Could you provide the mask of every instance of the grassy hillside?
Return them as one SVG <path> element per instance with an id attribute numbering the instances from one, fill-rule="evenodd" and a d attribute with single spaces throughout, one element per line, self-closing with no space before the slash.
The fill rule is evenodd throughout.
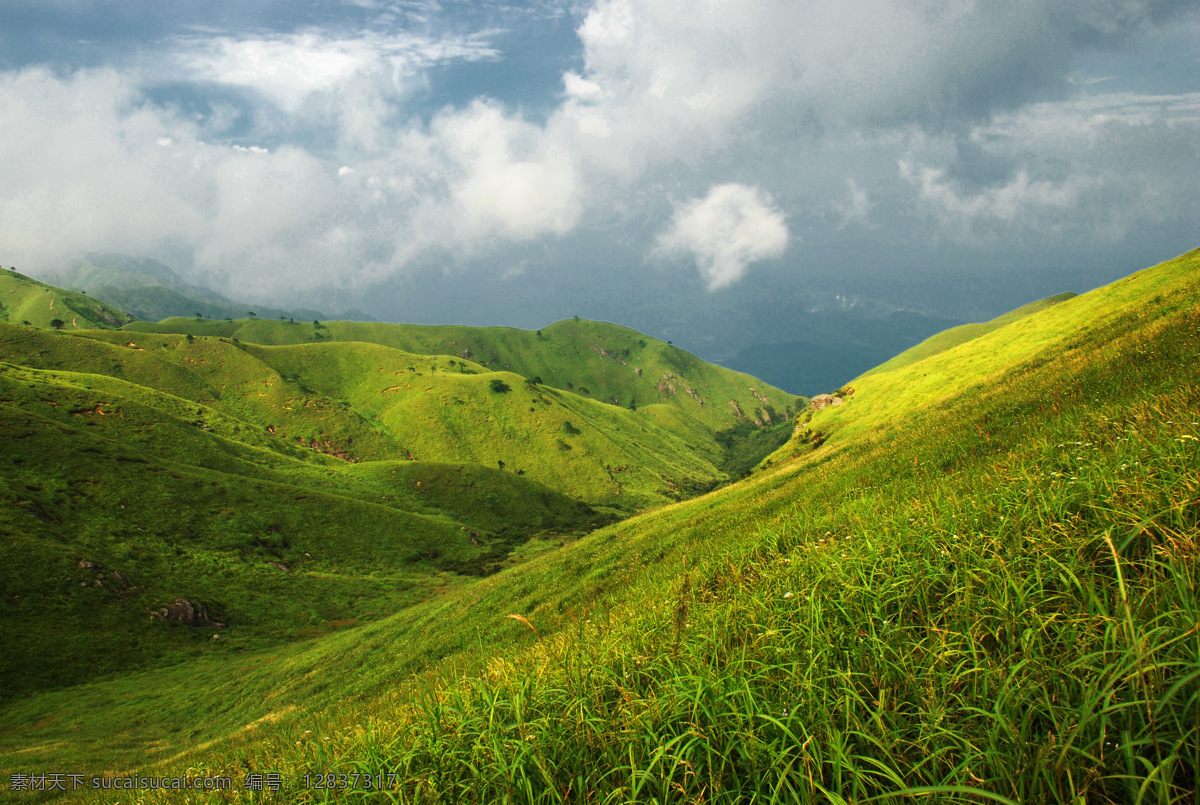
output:
<path id="1" fill-rule="evenodd" d="M 719 466 L 725 456 L 714 432 L 693 419 L 657 415 L 654 405 L 632 411 L 530 383 L 511 373 L 492 373 L 467 360 L 407 353 L 375 344 L 326 342 L 285 347 L 263 347 L 221 338 L 92 331 L 80 337 L 20 329 L 5 331 L 4 352 L 10 361 L 41 369 L 82 369 L 169 393 L 238 420 L 277 451 L 293 456 L 299 451 L 320 452 L 351 461 L 409 459 L 476 463 L 525 475 L 573 497 L 629 512 L 712 487 L 725 478 Z M 493 381 L 500 381 L 508 391 L 493 391 Z"/>
<path id="2" fill-rule="evenodd" d="M 473 584 L 456 585 L 395 615 L 289 648 L 248 650 L 234 667 L 214 656 L 187 666 L 50 693 L 13 703 L 0 712 L 0 771 L 48 768 L 231 775 L 236 784 L 226 801 L 259 801 L 241 786 L 246 772 L 282 774 L 291 787 L 277 799 L 452 802 L 828 801 L 1189 802 L 1200 796 L 1200 552 L 1200 424 L 1200 256 L 1199 250 L 905 367 L 861 378 L 848 404 L 818 412 L 766 470 L 739 484 L 621 522 Z M 385 775 L 390 793 L 330 791 L 313 784 L 327 772 Z M 185 800 L 147 791 L 141 802 Z M 110 801 L 101 794 L 78 793 L 84 802 Z"/>
<path id="3" fill-rule="evenodd" d="M 98 328 L 117 328 L 133 319 L 130 315 L 87 295 L 50 286 L 13 271 L 0 271 L 0 322 L 44 328 L 49 328 L 55 320 L 62 321 L 64 329 L 72 330 Z"/>
<path id="4" fill-rule="evenodd" d="M 6 646 L 37 641 L 36 652 L 6 651 L 0 665 L 0 696 L 52 688 L 115 673 L 279 645 L 374 618 L 544 551 L 615 516 L 708 490 L 727 478 L 726 466 L 749 467 L 773 447 L 787 422 L 765 429 L 727 414 L 732 427 L 718 433 L 674 405 L 651 404 L 634 409 L 599 402 L 463 359 L 410 353 L 375 343 L 331 341 L 269 347 L 221 337 L 94 330 L 69 333 L 0 323 L 0 461 L 10 468 L 0 487 L 7 509 L 1 516 Z M 207 644 L 198 626 L 179 628 L 157 617 L 178 598 L 205 607 L 211 621 L 230 627 Z"/>
<path id="5" fill-rule="evenodd" d="M 893 357 L 867 372 L 863 376 L 894 370 L 914 363 L 1001 328 L 1013 322 L 1064 301 L 1074 298 L 1076 294 L 1067 292 L 1028 304 L 987 322 L 967 324 L 947 329 L 930 337 L 913 347 Z"/>
<path id="6" fill-rule="evenodd" d="M 0 580 L 6 595 L 0 614 L 6 651 L 0 652 L 0 696 L 84 681 L 100 674 L 167 664 L 198 655 L 223 655 L 286 642 L 378 617 L 428 596 L 430 591 L 496 570 L 530 540 L 569 536 L 606 520 L 588 507 L 521 476 L 476 466 L 400 461 L 350 464 L 297 447 L 280 447 L 270 435 L 216 411 L 121 380 L 90 374 L 37 370 L 0 363 L 0 467 Z M 213 643 L 213 631 L 154 620 L 152 615 L 178 598 L 206 607 L 212 621 L 227 625 Z"/>
<path id="7" fill-rule="evenodd" d="M 536 332 L 502 327 L 430 326 L 353 322 L 291 323 L 259 319 L 215 322 L 173 318 L 159 323 L 138 322 L 129 329 L 147 333 L 187 333 L 272 345 L 354 341 L 377 344 L 420 355 L 440 356 L 497 371 L 511 372 L 529 379 L 541 378 L 542 384 L 626 409 L 662 404 L 676 407 L 690 419 L 713 431 L 732 427 L 744 420 L 766 425 L 788 418 L 786 411 L 795 405 L 797 398 L 746 375 L 709 364 L 680 349 L 618 325 L 577 319 L 561 321 Z"/>

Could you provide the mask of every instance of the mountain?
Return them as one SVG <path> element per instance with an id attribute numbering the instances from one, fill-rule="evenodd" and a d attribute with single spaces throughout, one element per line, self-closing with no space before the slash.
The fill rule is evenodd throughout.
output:
<path id="1" fill-rule="evenodd" d="M 1061 301 L 909 363 L 853 378 L 844 405 L 802 412 L 790 438 L 745 480 L 569 538 L 550 540 L 489 576 L 432 581 L 426 595 L 383 615 L 339 626 L 317 620 L 308 640 L 249 642 L 232 618 L 224 631 L 172 625 L 195 647 L 190 661 L 12 700 L 0 708 L 0 772 L 85 767 L 90 773 L 229 776 L 238 792 L 257 775 L 280 775 L 279 801 L 371 798 L 436 802 L 547 801 L 898 801 L 919 796 L 960 802 L 1189 801 L 1194 797 L 1200 678 L 1196 534 L 1200 532 L 1200 386 L 1200 255 L 1200 249 L 1087 294 Z M 44 447 L 10 451 L 13 502 L 1 509 L 33 530 L 39 505 L 52 515 L 92 494 L 86 480 L 65 491 L 73 472 L 12 474 L 57 443 L 70 411 L 39 382 L 77 383 L 66 369 L 36 368 L 8 367 L 9 431 Z M 13 579 L 54 579 L 23 549 L 6 556 L 5 612 L 36 613 L 50 591 L 7 594 Z M 162 463 L 163 498 L 147 497 L 140 517 L 208 492 L 188 474 Z M 385 588 L 400 565 L 373 536 L 356 549 Z M 369 525 L 369 515 L 323 531 L 326 550 Z M 133 554 L 143 522 L 129 518 L 129 534 L 96 546 Z M 109 337 L 150 338 L 150 334 L 44 334 L 74 346 Z M 73 560 L 72 530 L 59 528 L 42 538 Z M 21 633 L 21 651 L 50 651 L 55 641 Z M 134 452 L 133 435 L 161 420 L 145 415 L 118 444 Z M 60 422 L 26 427 L 18 419 L 40 411 Z M 219 522 L 220 511 L 196 509 L 194 523 Z M 335 518 L 341 504 L 330 496 L 315 506 Z M 239 423 L 201 419 L 221 434 Z M 358 580 L 339 596 L 371 594 Z M 209 576 L 227 572 L 214 550 Z M 153 795 L 161 801 L 185 801 L 189 793 Z M 114 473 L 138 462 L 113 456 Z M 184 531 L 173 542 L 186 552 L 193 543 Z M 341 579 L 332 569 L 303 582 Z M 76 568 L 68 586 L 82 596 Z"/>
<path id="2" fill-rule="evenodd" d="M 213 318 L 242 317 L 252 310 L 263 317 L 309 320 L 326 318 L 320 311 L 305 309 L 288 310 L 233 301 L 209 289 L 187 283 L 171 268 L 157 260 L 106 253 L 89 253 L 48 274 L 47 279 L 61 286 L 86 290 L 88 294 L 128 312 L 138 319 L 156 321 L 173 316 L 196 316 Z"/>
<path id="3" fill-rule="evenodd" d="M 707 299 L 708 313 L 698 319 L 694 316 L 696 299 L 686 302 L 658 284 L 662 277 L 648 279 L 646 304 L 633 306 L 632 317 L 651 326 L 664 326 L 679 342 L 695 345 L 707 359 L 794 393 L 814 394 L 834 389 L 850 378 L 885 361 L 901 350 L 960 322 L 911 310 L 901 310 L 875 299 L 770 288 L 765 297 L 749 299 L 736 295 Z M 49 271 L 44 279 L 61 286 L 82 290 L 143 321 L 154 322 L 174 317 L 216 320 L 254 318 L 259 320 L 324 321 L 327 315 L 311 309 L 287 309 L 232 301 L 209 289 L 187 283 L 172 268 L 157 260 L 113 253 L 90 253 Z M 339 318 L 360 322 L 375 322 L 371 316 L 356 310 L 343 312 Z M 746 320 L 747 310 L 759 311 L 755 320 Z M 725 332 L 727 337 L 714 341 L 714 331 Z M 451 297 L 455 296 L 452 286 L 442 290 Z M 629 308 L 627 298 L 616 307 Z"/>

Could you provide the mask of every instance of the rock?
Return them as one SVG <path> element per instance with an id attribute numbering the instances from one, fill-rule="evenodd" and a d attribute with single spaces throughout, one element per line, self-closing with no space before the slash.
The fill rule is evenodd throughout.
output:
<path id="1" fill-rule="evenodd" d="M 290 568 L 285 564 L 281 562 L 273 561 L 269 561 L 268 564 L 276 568 L 285 572 L 290 572 Z"/>
<path id="2" fill-rule="evenodd" d="M 157 613 L 150 611 L 151 618 L 162 620 L 172 620 L 190 626 L 200 626 L 218 628 L 224 628 L 225 624 L 213 621 L 209 618 L 205 607 L 199 603 L 194 603 L 182 598 L 176 598 L 172 606 L 159 609 Z"/>
<path id="3" fill-rule="evenodd" d="M 121 571 L 114 571 L 113 575 L 114 577 L 123 589 L 127 589 L 133 586 L 132 580 L 128 575 Z"/>
<path id="4" fill-rule="evenodd" d="M 831 394 L 821 394 L 812 398 L 812 405 L 815 410 L 820 410 L 826 407 L 840 405 L 845 401 L 842 398 Z"/>

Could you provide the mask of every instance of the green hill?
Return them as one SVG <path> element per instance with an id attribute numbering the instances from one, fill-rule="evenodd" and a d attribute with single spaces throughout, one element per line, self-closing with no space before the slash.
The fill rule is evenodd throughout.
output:
<path id="1" fill-rule="evenodd" d="M 313 636 L 333 624 L 363 623 L 473 578 L 488 575 L 621 515 L 707 490 L 727 479 L 725 466 L 750 467 L 791 430 L 787 421 L 765 428 L 729 411 L 719 432 L 669 402 L 628 408 L 597 401 L 460 358 L 404 352 L 383 344 L 329 339 L 275 346 L 207 335 L 94 330 L 65 333 L 0 323 L 0 418 L 5 466 L 2 569 L 8 600 L 5 640 L 39 642 L 36 652 L 8 653 L 0 664 L 0 692 L 11 695 L 138 669 L 162 667 L 204 654 L 257 650 Z M 210 646 L 194 628 L 172 628 L 159 617 L 177 598 L 205 608 L 207 620 L 230 626 Z M 685 372 L 730 395 L 753 380 L 716 370 L 680 352 Z M 301 332 L 301 325 L 251 321 L 250 328 Z M 218 327 L 222 324 L 184 320 L 189 326 Z M 40 295 L 55 290 L 33 282 Z M 704 408 L 698 393 L 688 405 Z"/>
<path id="2" fill-rule="evenodd" d="M 179 318 L 156 323 L 139 322 L 129 326 L 132 331 L 150 333 L 180 333 L 221 337 L 258 344 L 283 345 L 353 341 L 378 344 L 411 353 L 467 361 L 491 371 L 507 371 L 603 403 L 639 408 L 661 404 L 672 406 L 703 426 L 717 431 L 744 421 L 771 424 L 786 418 L 797 397 L 769 386 L 747 375 L 712 365 L 683 350 L 618 325 L 577 319 L 561 321 L 536 332 L 502 327 L 432 326 L 355 322 L 324 322 L 297 324 L 259 319 L 218 322 Z"/>
<path id="3" fill-rule="evenodd" d="M 290 455 L 305 448 L 353 461 L 411 459 L 476 463 L 524 475 L 587 502 L 631 511 L 709 488 L 723 480 L 724 451 L 714 430 L 670 405 L 647 405 L 634 411 L 532 383 L 510 373 L 493 373 L 468 360 L 417 355 L 374 344 L 330 342 L 281 347 L 258 346 L 222 338 L 92 331 L 80 339 L 30 331 L 14 332 L 3 348 L 10 361 L 39 369 L 85 369 L 175 395 L 269 433 L 276 448 Z M 731 429 L 739 422 L 731 408 L 725 418 Z M 508 391 L 494 392 L 493 381 L 500 381 Z M 786 423 L 773 432 L 787 434 Z M 727 372 L 737 381 L 754 382 Z"/>
<path id="4" fill-rule="evenodd" d="M 243 787 L 248 775 L 281 775 L 280 801 L 569 802 L 900 802 L 918 798 L 943 802 L 1194 801 L 1200 754 L 1200 596 L 1196 534 L 1200 533 L 1200 383 L 1200 249 L 1094 292 L 1070 299 L 914 363 L 860 378 L 847 404 L 814 413 L 764 470 L 737 484 L 610 525 L 479 580 L 453 584 L 393 614 L 289 645 L 250 646 L 235 658 L 215 652 L 185 664 L 23 698 L 0 709 L 0 772 L 76 767 L 95 773 L 230 775 L 229 802 L 263 800 Z M 139 800 L 184 802 L 194 793 L 144 792 Z M 78 791 L 75 800 L 109 802 L 103 792 Z"/>
<path id="5" fill-rule="evenodd" d="M 1061 302 L 1074 298 L 1076 294 L 1067 292 L 1028 304 L 987 322 L 967 324 L 947 329 L 930 337 L 913 347 L 895 356 L 867 372 L 863 376 L 890 371 L 919 361 L 991 332 L 1020 319 L 1038 312 Z"/>
<path id="6" fill-rule="evenodd" d="M 0 271 L 0 322 L 50 329 L 54 321 L 60 321 L 62 328 L 72 330 L 98 328 L 115 328 L 132 321 L 133 317 L 83 293 L 68 291 L 48 285 L 13 271 Z"/>
<path id="7" fill-rule="evenodd" d="M 4 470 L 0 488 L 0 573 L 7 604 L 0 613 L 7 648 L 0 657 L 1 694 L 77 683 L 99 674 L 167 664 L 201 653 L 231 652 L 296 640 L 330 627 L 374 618 L 428 596 L 430 590 L 494 571 L 530 540 L 574 533 L 610 519 L 542 485 L 512 473 L 470 465 L 385 460 L 355 465 L 283 442 L 241 421 L 187 400 L 100 375 L 30 369 L 0 363 L 0 427 L 8 447 L 0 456 Z M 212 632 L 174 627 L 151 618 L 179 597 L 206 608 L 212 621 L 228 624 L 224 642 L 209 644 Z"/>

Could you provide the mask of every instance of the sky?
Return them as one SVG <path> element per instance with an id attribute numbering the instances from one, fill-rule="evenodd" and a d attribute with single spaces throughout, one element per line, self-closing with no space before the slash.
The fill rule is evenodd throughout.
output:
<path id="1" fill-rule="evenodd" d="M 753 344 L 785 343 L 800 336 L 805 314 L 825 309 L 909 310 L 953 320 L 980 320 L 1057 291 L 1084 291 L 1200 245 L 1200 2 L 1141 0 L 501 0 L 0 0 L 0 262 L 36 276 L 84 252 L 116 252 L 162 260 L 192 281 L 252 303 L 364 312 L 382 320 L 540 326 L 574 315 L 623 323 L 720 361 Z"/>

